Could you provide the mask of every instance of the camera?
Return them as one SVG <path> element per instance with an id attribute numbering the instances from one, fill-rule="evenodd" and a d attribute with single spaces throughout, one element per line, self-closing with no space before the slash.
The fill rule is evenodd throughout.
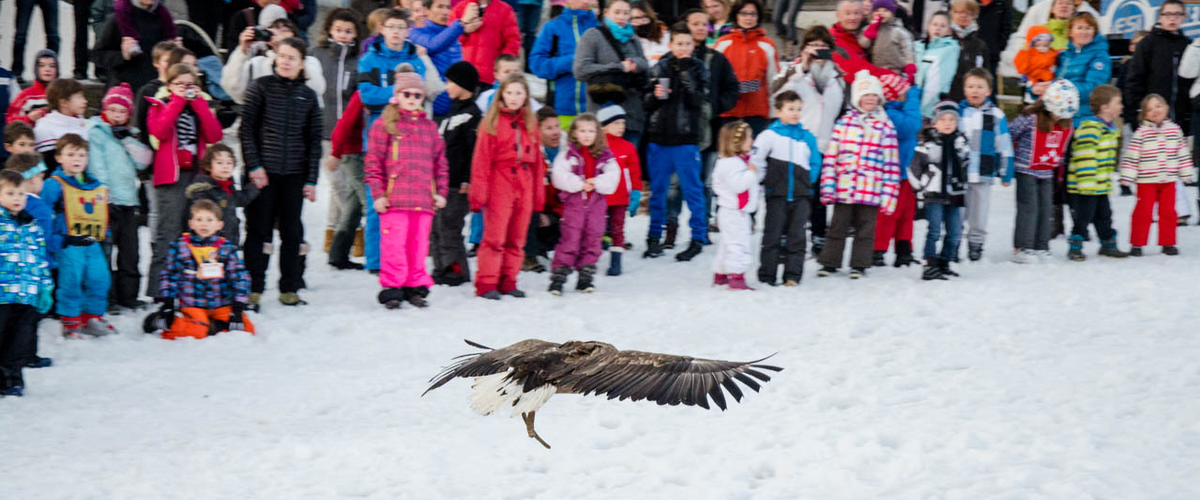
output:
<path id="1" fill-rule="evenodd" d="M 815 59 L 820 60 L 832 60 L 832 50 L 827 48 L 817 49 Z"/>
<path id="2" fill-rule="evenodd" d="M 257 42 L 266 42 L 270 41 L 273 35 L 271 31 L 265 28 L 256 25 L 253 29 L 254 29 L 252 41 Z"/>
<path id="3" fill-rule="evenodd" d="M 193 88 L 189 87 L 185 92 L 184 94 L 187 99 L 192 100 L 190 99 L 195 99 L 197 96 L 197 91 Z"/>

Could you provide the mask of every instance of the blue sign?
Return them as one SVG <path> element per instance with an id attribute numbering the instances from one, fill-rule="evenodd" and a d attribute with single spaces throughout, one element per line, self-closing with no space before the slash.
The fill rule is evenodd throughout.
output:
<path id="1" fill-rule="evenodd" d="M 1102 32 L 1111 35 L 1115 34 L 1128 38 L 1138 31 L 1143 30 L 1149 30 L 1156 24 L 1159 7 L 1164 0 L 1103 0 L 1101 7 L 1101 17 L 1100 21 Z M 1190 38 L 1200 37 L 1200 4 L 1187 3 L 1187 19 L 1183 25 L 1183 33 Z"/>

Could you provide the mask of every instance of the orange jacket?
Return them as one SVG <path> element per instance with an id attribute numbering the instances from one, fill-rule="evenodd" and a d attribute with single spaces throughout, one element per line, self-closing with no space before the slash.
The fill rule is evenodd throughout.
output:
<path id="1" fill-rule="evenodd" d="M 1017 54 L 1014 60 L 1014 65 L 1019 73 L 1026 76 L 1032 84 L 1050 81 L 1054 79 L 1054 69 L 1059 51 L 1055 49 L 1050 49 L 1045 52 L 1040 52 L 1032 47 L 1034 37 L 1042 34 L 1051 35 L 1050 29 L 1042 25 L 1035 25 L 1029 29 L 1026 38 L 1026 47 Z"/>
<path id="2" fill-rule="evenodd" d="M 713 48 L 724 55 L 729 61 L 739 81 L 739 87 L 742 91 L 734 108 L 720 116 L 727 117 L 770 116 L 771 111 L 769 85 L 778 73 L 778 55 L 775 45 L 762 28 L 754 28 L 747 30 L 736 30 L 719 38 Z"/>

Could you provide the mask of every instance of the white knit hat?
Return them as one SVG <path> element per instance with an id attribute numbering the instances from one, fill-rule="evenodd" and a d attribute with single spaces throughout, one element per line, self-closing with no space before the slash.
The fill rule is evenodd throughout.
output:
<path id="1" fill-rule="evenodd" d="M 851 89 L 851 105 L 855 108 L 861 110 L 859 103 L 863 96 L 869 94 L 874 94 L 880 97 L 881 105 L 884 98 L 882 85 L 879 79 L 866 70 L 860 70 L 855 75 L 854 82 Z"/>
<path id="2" fill-rule="evenodd" d="M 283 19 L 287 19 L 287 13 L 284 8 L 276 4 L 272 4 L 265 7 L 260 11 L 258 19 L 258 25 L 265 28 L 270 27 L 276 20 Z"/>

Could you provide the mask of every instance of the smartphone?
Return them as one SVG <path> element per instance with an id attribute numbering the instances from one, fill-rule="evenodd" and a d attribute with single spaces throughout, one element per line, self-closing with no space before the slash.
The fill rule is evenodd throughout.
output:
<path id="1" fill-rule="evenodd" d="M 832 50 L 828 48 L 824 48 L 822 49 L 817 49 L 815 59 L 822 60 L 832 60 Z"/>

